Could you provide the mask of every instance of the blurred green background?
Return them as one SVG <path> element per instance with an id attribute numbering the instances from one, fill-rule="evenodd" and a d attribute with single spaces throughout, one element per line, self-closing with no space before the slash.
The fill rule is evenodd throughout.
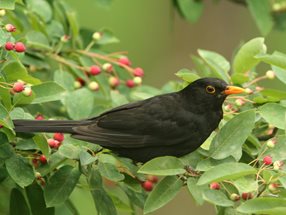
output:
<path id="1" fill-rule="evenodd" d="M 121 43 L 106 47 L 110 51 L 128 51 L 128 55 L 132 61 L 134 66 L 139 66 L 144 68 L 146 74 L 144 83 L 155 86 L 162 86 L 166 81 L 177 78 L 173 74 L 181 68 L 192 68 L 192 64 L 190 58 L 190 54 L 195 54 L 197 49 L 206 49 L 218 52 L 231 61 L 233 52 L 242 42 L 261 36 L 248 10 L 243 6 L 226 1 L 219 1 L 217 4 L 212 1 L 204 1 L 205 6 L 203 14 L 197 23 L 191 24 L 181 18 L 175 10 L 171 0 L 114 0 L 110 7 L 106 8 L 102 8 L 96 4 L 95 0 L 70 0 L 69 2 L 77 12 L 77 16 L 80 21 L 81 26 L 96 30 L 98 30 L 103 27 L 110 28 L 121 41 Z M 203 207 L 195 206 L 186 190 L 183 190 L 177 198 L 167 205 L 153 214 L 157 215 L 166 214 L 164 215 L 175 214 L 179 215 L 196 214 L 203 214 L 207 215 L 215 214 L 213 207 L 209 205 Z M 266 38 L 266 43 L 269 49 L 269 53 L 275 50 L 286 52 L 286 33 L 273 30 Z M 87 191 L 86 193 L 76 188 L 72 200 L 80 204 L 82 214 L 91 214 L 94 210 L 93 202 Z"/>

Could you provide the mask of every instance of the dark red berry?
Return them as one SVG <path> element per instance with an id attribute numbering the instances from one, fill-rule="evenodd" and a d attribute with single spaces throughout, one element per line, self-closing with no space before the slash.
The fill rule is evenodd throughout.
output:
<path id="1" fill-rule="evenodd" d="M 220 188 L 220 184 L 216 182 L 212 182 L 210 185 L 210 189 L 215 190 L 219 190 Z"/>
<path id="2" fill-rule="evenodd" d="M 0 128 L 4 127 L 2 126 L 4 125 L 0 124 Z"/>
<path id="3" fill-rule="evenodd" d="M 80 81 L 81 86 L 84 86 L 85 85 L 85 81 L 81 78 L 79 77 L 76 79 L 79 83 Z"/>
<path id="4" fill-rule="evenodd" d="M 243 200 L 253 199 L 251 198 L 253 198 L 253 194 L 251 193 L 244 192 L 244 194 L 243 192 L 241 196 Z"/>
<path id="5" fill-rule="evenodd" d="M 133 75 L 137 77 L 143 77 L 144 75 L 144 70 L 142 68 L 138 67 L 133 70 Z"/>
<path id="6" fill-rule="evenodd" d="M 142 183 L 143 190 L 144 189 L 146 191 L 152 191 L 153 187 L 153 183 L 150 181 L 148 180 Z"/>
<path id="7" fill-rule="evenodd" d="M 37 168 L 39 164 L 38 161 L 38 159 L 34 158 L 33 160 L 32 158 L 32 163 L 35 168 Z"/>
<path id="8" fill-rule="evenodd" d="M 16 81 L 13 85 L 13 91 L 16 92 L 22 92 L 23 91 L 25 87 L 24 88 L 24 83 L 19 81 L 17 83 Z"/>
<path id="9" fill-rule="evenodd" d="M 91 75 L 97 75 L 101 73 L 101 68 L 99 66 L 95 65 L 94 65 L 92 66 L 91 66 L 89 71 Z"/>
<path id="10" fill-rule="evenodd" d="M 10 42 L 6 42 L 5 45 L 5 49 L 8 51 L 10 51 L 14 49 L 14 43 Z"/>
<path id="11" fill-rule="evenodd" d="M 19 42 L 15 43 L 15 51 L 21 53 L 26 51 L 26 47 L 25 46 L 22 42 Z"/>
<path id="12" fill-rule="evenodd" d="M 54 133 L 53 138 L 58 141 L 61 142 L 64 140 L 64 134 L 62 133 Z"/>
<path id="13" fill-rule="evenodd" d="M 272 163 L 272 157 L 267 155 L 267 157 L 266 155 L 263 159 L 263 163 L 266 165 L 271 165 Z"/>
<path id="14" fill-rule="evenodd" d="M 134 80 L 127 80 L 125 84 L 127 87 L 132 88 L 136 85 L 135 84 Z"/>
<path id="15" fill-rule="evenodd" d="M 46 164 L 47 162 L 46 156 L 45 155 L 41 155 L 39 158 L 39 159 L 42 164 Z"/>

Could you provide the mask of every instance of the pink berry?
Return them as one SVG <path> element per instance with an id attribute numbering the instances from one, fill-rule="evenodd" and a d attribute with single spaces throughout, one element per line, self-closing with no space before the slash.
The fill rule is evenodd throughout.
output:
<path id="1" fill-rule="evenodd" d="M 120 80 L 116 77 L 113 76 L 109 78 L 109 83 L 112 88 L 116 88 L 120 83 Z"/>
<path id="2" fill-rule="evenodd" d="M 266 165 L 271 165 L 272 163 L 272 157 L 270 156 L 265 156 L 263 159 L 263 163 Z"/>
<path id="3" fill-rule="evenodd" d="M 15 82 L 13 86 L 13 91 L 16 92 L 22 92 L 23 91 L 25 87 L 24 88 L 24 83 L 22 82 Z"/>
<path id="4" fill-rule="evenodd" d="M 39 159 L 42 164 L 46 164 L 47 162 L 46 156 L 45 155 L 41 155 L 39 158 Z"/>
<path id="5" fill-rule="evenodd" d="M 16 31 L 16 27 L 14 25 L 10 24 L 6 24 L 5 27 L 5 29 L 9 32 L 15 32 Z"/>
<path id="6" fill-rule="evenodd" d="M 104 63 L 102 66 L 103 70 L 109 73 L 111 73 L 113 71 L 113 67 L 112 64 L 108 63 Z"/>
<path id="7" fill-rule="evenodd" d="M 130 88 L 132 88 L 136 85 L 135 84 L 134 80 L 127 80 L 125 83 L 126 86 Z"/>
<path id="8" fill-rule="evenodd" d="M 48 139 L 47 141 L 49 146 L 51 147 L 49 148 L 58 148 L 60 144 L 60 142 L 54 139 Z"/>
<path id="9" fill-rule="evenodd" d="M 5 47 L 6 50 L 9 51 L 13 50 L 15 45 L 13 44 L 15 43 L 10 42 L 6 42 Z"/>
<path id="10" fill-rule="evenodd" d="M 148 192 L 153 190 L 153 183 L 150 181 L 148 180 L 142 183 L 143 190 L 144 189 L 145 191 L 149 191 Z"/>
<path id="11" fill-rule="evenodd" d="M 138 67 L 133 70 L 133 75 L 137 77 L 143 77 L 144 75 L 144 70 L 142 68 Z"/>
<path id="12" fill-rule="evenodd" d="M 91 66 L 89 71 L 91 75 L 97 75 L 101 73 L 101 68 L 99 66 L 95 65 L 94 65 L 92 66 Z"/>
<path id="13" fill-rule="evenodd" d="M 41 114 L 37 114 L 35 118 L 37 120 L 44 120 L 44 116 Z"/>
<path id="14" fill-rule="evenodd" d="M 21 53 L 26 51 L 26 49 L 25 45 L 21 42 L 17 42 L 15 45 L 15 51 Z"/>
<path id="15" fill-rule="evenodd" d="M 130 60 L 127 58 L 129 57 L 123 56 L 119 58 L 118 61 L 120 64 L 121 65 L 130 66 L 131 64 Z"/>
<path id="16" fill-rule="evenodd" d="M 54 133 L 53 138 L 58 141 L 61 142 L 64 140 L 64 134 L 62 133 Z"/>
<path id="17" fill-rule="evenodd" d="M 212 182 L 210 185 L 210 189 L 215 190 L 220 190 L 220 186 L 219 183 L 215 182 Z"/>

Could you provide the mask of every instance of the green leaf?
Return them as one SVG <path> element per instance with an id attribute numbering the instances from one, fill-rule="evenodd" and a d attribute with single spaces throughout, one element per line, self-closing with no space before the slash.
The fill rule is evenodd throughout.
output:
<path id="1" fill-rule="evenodd" d="M 232 156 L 237 160 L 239 160 L 242 154 L 242 146 L 254 127 L 255 119 L 255 110 L 250 110 L 241 113 L 237 115 L 230 120 L 224 125 L 216 136 L 213 140 L 210 149 L 210 154 L 212 158 L 217 159 L 223 159 L 227 157 Z"/>
<path id="2" fill-rule="evenodd" d="M 117 181 L 122 181 L 124 179 L 124 175 L 120 173 L 116 167 L 116 166 L 113 165 L 109 163 L 101 163 L 101 161 L 98 165 L 99 171 L 102 176 L 112 181 L 119 182 Z"/>
<path id="3" fill-rule="evenodd" d="M 61 100 L 65 91 L 61 86 L 54 82 L 46 82 L 41 84 L 32 86 L 32 89 L 35 94 L 36 94 L 36 98 L 32 101 L 32 104 L 36 104 L 41 103 L 48 102 L 52 101 Z"/>
<path id="4" fill-rule="evenodd" d="M 25 112 L 22 108 L 17 107 L 15 108 L 10 112 L 10 116 L 12 120 L 17 119 L 34 119 L 34 117 L 29 113 Z"/>
<path id="5" fill-rule="evenodd" d="M 50 21 L 52 17 L 52 9 L 50 5 L 47 1 L 43 0 L 27 0 L 28 5 L 28 9 L 31 11 L 35 13 L 45 21 L 46 23 Z"/>
<path id="6" fill-rule="evenodd" d="M 203 6 L 204 6 L 202 1 L 190 0 L 177 0 L 178 7 L 183 17 L 187 20 L 191 22 L 196 22 L 202 14 L 203 10 Z"/>
<path id="7" fill-rule="evenodd" d="M 9 62 L 5 64 L 3 68 L 3 72 L 5 76 L 7 81 L 11 82 L 16 81 L 20 79 L 28 83 L 34 84 L 38 84 L 42 82 L 41 81 L 29 75 L 24 65 L 17 61 L 9 61 Z"/>
<path id="8" fill-rule="evenodd" d="M 80 155 L 79 153 L 80 163 L 83 166 L 90 164 L 97 160 L 99 158 L 96 156 L 92 156 L 91 154 L 84 150 L 81 150 Z"/>
<path id="9" fill-rule="evenodd" d="M 80 147 L 72 145 L 73 144 L 64 144 L 58 149 L 60 150 L 58 150 L 61 155 L 67 158 L 72 159 L 79 159 L 79 154 L 81 150 Z"/>
<path id="10" fill-rule="evenodd" d="M 27 33 L 26 36 L 27 43 L 29 47 L 42 50 L 51 51 L 52 49 L 47 38 L 43 33 L 36 31 L 31 31 Z"/>
<path id="11" fill-rule="evenodd" d="M 11 192 L 10 201 L 10 215 L 30 215 L 30 213 L 28 205 L 23 195 L 17 188 L 13 188 Z"/>
<path id="12" fill-rule="evenodd" d="M 229 77 L 228 73 L 230 69 L 230 65 L 228 61 L 221 55 L 217 53 L 210 51 L 199 49 L 198 52 L 201 57 L 210 67 L 215 76 L 224 80 L 227 82 L 229 82 L 230 77 Z"/>
<path id="13" fill-rule="evenodd" d="M 109 8 L 111 6 L 112 0 L 95 0 L 95 3 L 100 6 L 105 8 Z"/>
<path id="14" fill-rule="evenodd" d="M 168 175 L 174 175 L 181 174 L 185 173 L 184 164 L 178 158 L 169 156 L 163 156 L 165 157 L 160 157 L 153 159 L 146 163 L 139 169 L 138 173 L 148 174 L 153 175 L 163 175 L 161 176 Z"/>
<path id="15" fill-rule="evenodd" d="M 10 110 L 12 107 L 11 98 L 11 94 L 9 89 L 4 88 L 0 87 L 0 99 L 5 107 L 6 109 Z"/>
<path id="16" fill-rule="evenodd" d="M 0 4 L 0 9 L 14 10 L 15 8 L 15 1 L 17 0 L 3 0 L 5 1 L 1 1 Z"/>
<path id="17" fill-rule="evenodd" d="M 258 110 L 262 117 L 270 124 L 281 129 L 285 129 L 285 121 L 286 107 L 283 106 L 279 104 L 273 103 L 268 103 L 260 107 L 259 108 Z"/>
<path id="18" fill-rule="evenodd" d="M 77 183 L 81 174 L 78 170 L 77 166 L 74 168 L 70 166 L 66 165 L 66 166 L 61 167 L 49 180 L 44 190 L 45 201 L 48 208 L 49 207 L 59 205 L 63 203 L 67 200 Z"/>
<path id="19" fill-rule="evenodd" d="M 42 189 L 37 183 L 33 183 L 33 184 L 25 188 L 28 200 L 33 214 L 50 215 L 54 215 L 55 213 L 55 209 L 54 207 L 50 208 L 46 207 L 45 201 L 44 198 L 44 194 Z"/>
<path id="20" fill-rule="evenodd" d="M 119 39 L 114 36 L 112 32 L 108 29 L 102 29 L 99 31 L 103 34 L 102 35 L 101 39 L 96 42 L 96 44 L 100 45 L 104 45 L 116 43 L 120 42 Z"/>
<path id="21" fill-rule="evenodd" d="M 197 183 L 198 180 L 192 177 L 189 177 L 187 181 L 187 186 L 190 193 L 198 205 L 202 205 L 204 203 L 203 194 L 203 193 L 205 189 L 210 189 L 206 186 L 198 186 Z"/>
<path id="22" fill-rule="evenodd" d="M 256 58 L 256 55 L 261 54 L 265 54 L 266 52 L 266 47 L 264 43 L 264 38 L 254 38 L 246 43 L 241 47 L 237 53 L 234 58 L 233 65 L 233 72 L 232 79 L 234 83 L 241 84 L 249 80 L 247 73 L 252 68 L 258 64 L 260 60 Z"/>
<path id="23" fill-rule="evenodd" d="M 281 100 L 286 99 L 286 92 L 284 91 L 273 89 L 263 89 L 260 93 L 265 97 L 266 97 L 267 100 L 273 102 L 277 102 Z"/>
<path id="24" fill-rule="evenodd" d="M 242 163 L 237 163 L 232 162 L 228 163 L 225 163 L 218 165 L 207 171 L 203 173 L 198 182 L 197 185 L 201 185 L 210 183 L 215 181 L 217 182 L 225 180 L 235 179 L 247 175 L 254 174 L 256 173 L 256 169 L 246 164 Z"/>
<path id="25" fill-rule="evenodd" d="M 88 179 L 89 184 L 91 193 L 93 197 L 94 201 L 98 214 L 105 215 L 117 215 L 117 212 L 114 204 L 112 200 L 108 194 L 107 194 L 102 185 L 102 179 L 98 171 L 94 167 L 91 171 L 91 173 Z"/>
<path id="26" fill-rule="evenodd" d="M 67 71 L 60 70 L 56 70 L 54 73 L 54 81 L 61 86 L 67 90 L 70 91 L 74 90 L 74 79 L 72 75 Z"/>
<path id="27" fill-rule="evenodd" d="M 31 184 L 34 180 L 35 179 L 34 174 L 33 168 L 32 167 L 28 162 L 28 160 L 20 156 L 14 155 L 5 161 L 6 167 L 8 172 L 11 177 L 19 186 L 23 188 L 24 187 Z"/>
<path id="28" fill-rule="evenodd" d="M 277 78 L 285 84 L 286 84 L 286 69 L 281 68 L 276 66 L 272 66 L 272 70 L 273 70 Z"/>
<path id="29" fill-rule="evenodd" d="M 1 124 L 6 127 L 10 129 L 12 129 L 13 125 L 13 124 L 10 117 L 8 112 L 4 106 L 0 103 L 0 124 Z"/>
<path id="30" fill-rule="evenodd" d="M 117 92 L 111 91 L 110 96 L 111 94 L 112 106 L 114 107 L 121 106 L 119 105 L 127 104 L 129 102 L 125 95 L 121 94 Z"/>
<path id="31" fill-rule="evenodd" d="M 183 80 L 190 83 L 200 78 L 197 74 L 191 72 L 190 70 L 186 69 L 182 69 L 180 70 L 176 73 L 174 74 Z"/>
<path id="32" fill-rule="evenodd" d="M 250 214 L 260 214 L 279 215 L 284 215 L 286 210 L 286 199 L 279 198 L 275 197 L 264 197 L 260 198 L 257 198 L 249 200 L 239 206 L 237 209 L 238 212 Z"/>
<path id="33" fill-rule="evenodd" d="M 271 12 L 271 6 L 269 1 L 267 0 L 246 0 L 248 8 L 258 27 L 262 35 L 267 35 L 271 30 L 274 24 L 274 23 Z"/>
<path id="34" fill-rule="evenodd" d="M 227 197 L 222 191 L 218 190 L 205 190 L 203 193 L 203 198 L 207 201 L 217 206 L 230 207 L 234 205 L 234 202 L 228 199 Z"/>
<path id="35" fill-rule="evenodd" d="M 154 189 L 148 196 L 145 203 L 144 208 L 144 214 L 146 214 L 154 211 L 163 206 L 173 199 L 180 190 L 183 185 L 183 183 L 181 179 L 175 176 L 168 176 L 163 179 L 156 185 Z"/>
<path id="36" fill-rule="evenodd" d="M 256 59 L 264 62 L 268 64 L 270 64 L 281 68 L 286 69 L 286 55 L 283 53 L 275 51 L 274 53 L 270 55 L 268 54 L 259 54 L 256 56 L 255 57 Z"/>
<path id="37" fill-rule="evenodd" d="M 258 181 L 254 179 L 256 178 L 252 176 L 245 176 L 247 177 L 242 177 L 235 180 L 233 182 L 234 185 L 240 193 L 247 192 L 252 192 L 257 190 L 258 188 Z"/>
<path id="38" fill-rule="evenodd" d="M 47 141 L 43 135 L 37 135 L 33 137 L 33 140 L 35 143 L 39 148 L 44 155 L 48 157 L 50 156 L 49 151 L 49 146 L 47 142 Z"/>
<path id="39" fill-rule="evenodd" d="M 67 109 L 67 111 L 69 115 L 72 119 L 77 120 L 89 117 L 92 111 L 93 105 L 93 101 L 94 97 L 92 92 L 85 88 L 83 88 L 72 92 L 67 95 L 65 101 Z"/>
<path id="40" fill-rule="evenodd" d="M 197 165 L 196 168 L 197 171 L 206 171 L 222 163 L 235 162 L 235 159 L 234 158 L 230 156 L 231 157 L 224 158 L 226 159 L 216 160 L 210 157 L 205 159 L 200 160 Z"/>
<path id="41" fill-rule="evenodd" d="M 281 160 L 285 160 L 286 156 L 286 136 L 282 135 L 280 136 L 278 136 L 277 141 L 274 148 L 271 148 L 267 150 L 267 155 L 270 155 L 273 159 L 274 161 Z"/>

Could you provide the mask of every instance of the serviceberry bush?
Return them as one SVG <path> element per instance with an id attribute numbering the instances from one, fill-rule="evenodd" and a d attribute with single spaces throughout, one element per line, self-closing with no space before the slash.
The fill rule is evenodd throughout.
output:
<path id="1" fill-rule="evenodd" d="M 89 192 L 94 200 L 95 208 L 98 214 L 114 215 L 122 211 L 134 214 L 141 208 L 146 213 L 152 212 L 163 206 L 173 199 L 184 185 L 188 188 L 193 199 L 199 206 L 208 201 L 214 205 L 218 214 L 286 214 L 286 172 L 284 164 L 286 157 L 286 95 L 285 91 L 286 79 L 286 55 L 280 52 L 268 53 L 263 38 L 255 38 L 243 44 L 234 55 L 231 63 L 221 55 L 212 51 L 200 50 L 192 58 L 195 66 L 192 70 L 182 69 L 175 74 L 182 80 L 168 82 L 160 89 L 145 85 L 142 81 L 144 70 L 138 65 L 133 65 L 126 52 L 118 51 L 110 53 L 105 51 L 104 45 L 119 41 L 109 30 L 103 29 L 90 30 L 79 28 L 74 12 L 65 1 L 25 0 L 27 1 L 0 3 L 0 26 L 0 73 L 0 189 L 6 191 L 0 193 L 7 200 L 0 203 L 0 214 L 59 214 L 61 209 L 65 208 L 74 214 L 79 214 L 78 204 L 70 198 L 74 190 Z M 128 102 L 147 98 L 159 94 L 178 90 L 198 78 L 208 76 L 218 77 L 228 82 L 246 88 L 246 95 L 228 97 L 224 105 L 224 118 L 219 126 L 199 149 L 188 155 L 178 158 L 168 156 L 156 158 L 144 164 L 136 164 L 128 159 L 120 157 L 97 145 L 73 139 L 61 133 L 27 134 L 16 135 L 13 129 L 12 119 L 81 119 L 95 116 L 108 109 Z M 265 87 L 265 81 L 276 83 L 274 89 Z"/>

